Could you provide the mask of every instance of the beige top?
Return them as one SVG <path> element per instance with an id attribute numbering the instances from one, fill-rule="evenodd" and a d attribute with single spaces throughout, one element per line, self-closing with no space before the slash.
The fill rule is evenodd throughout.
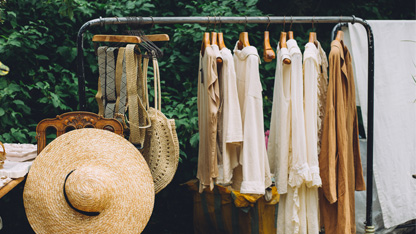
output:
<path id="1" fill-rule="evenodd" d="M 324 198 L 319 200 L 326 234 L 347 234 L 356 233 L 355 216 L 355 190 L 360 191 L 365 189 L 359 146 L 357 109 L 356 108 L 355 88 L 352 65 L 352 58 L 347 48 L 341 42 L 334 40 L 331 44 L 331 51 L 329 55 L 329 81 L 323 130 L 321 150 L 319 157 L 320 174 L 322 181 L 322 189 Z"/>
<path id="2" fill-rule="evenodd" d="M 238 99 L 236 76 L 234 62 L 231 52 L 228 48 L 224 48 L 220 51 L 223 61 L 219 76 L 221 103 L 218 115 L 218 130 L 217 141 L 218 145 L 217 147 L 219 163 L 218 167 L 219 173 L 216 183 L 227 185 L 231 183 L 233 174 L 233 169 L 238 166 L 238 156 L 237 149 L 243 140 L 243 134 L 240 105 Z M 218 46 L 212 45 L 213 49 Z"/>
<path id="3" fill-rule="evenodd" d="M 204 55 L 200 55 L 200 59 L 198 77 L 198 116 L 199 136 L 200 136 L 199 147 L 197 177 L 200 181 L 200 193 L 208 185 L 212 191 L 214 185 L 214 178 L 218 177 L 217 156 L 216 142 L 217 132 L 217 115 L 220 102 L 218 77 L 217 70 L 216 55 L 211 47 L 207 47 L 205 50 Z"/>
<path id="4" fill-rule="evenodd" d="M 240 188 L 240 193 L 259 194 L 264 194 L 266 188 L 271 185 L 271 179 L 269 163 L 268 163 L 265 143 L 264 130 L 262 90 L 259 73 L 259 66 L 260 60 L 256 48 L 252 46 L 245 47 L 241 50 L 238 49 L 238 41 L 234 49 L 234 59 L 237 81 L 237 89 L 239 102 L 241 110 L 241 114 L 244 138 L 241 150 L 240 148 L 239 161 L 241 168 L 237 167 L 234 173 L 233 185 Z"/>

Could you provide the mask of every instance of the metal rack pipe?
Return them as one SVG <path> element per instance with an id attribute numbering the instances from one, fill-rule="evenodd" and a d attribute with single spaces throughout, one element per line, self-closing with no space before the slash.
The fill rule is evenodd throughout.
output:
<path id="1" fill-rule="evenodd" d="M 251 16 L 247 17 L 243 16 L 235 17 L 207 16 L 202 16 L 198 17 L 117 17 L 99 18 L 93 19 L 83 24 L 79 30 L 77 38 L 77 71 L 79 91 L 79 105 L 81 110 L 86 110 L 85 85 L 84 63 L 83 58 L 83 33 L 90 27 L 97 26 L 131 24 L 136 25 L 159 24 L 173 24 L 196 23 L 200 24 L 221 23 L 241 24 L 256 23 L 258 24 L 281 23 L 348 23 L 346 22 L 359 23 L 364 25 L 368 25 L 363 19 L 352 16 L 289 16 Z"/>

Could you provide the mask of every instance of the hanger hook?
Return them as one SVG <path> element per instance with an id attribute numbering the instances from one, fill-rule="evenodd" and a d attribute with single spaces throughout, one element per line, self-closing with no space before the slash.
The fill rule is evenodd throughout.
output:
<path id="1" fill-rule="evenodd" d="M 314 30 L 314 26 L 315 16 L 313 16 L 312 23 L 312 32 Z"/>
<path id="2" fill-rule="evenodd" d="M 214 16 L 214 27 L 213 31 L 215 31 L 217 22 L 216 16 Z"/>
<path id="3" fill-rule="evenodd" d="M 219 15 L 219 20 L 220 24 L 219 27 L 219 31 L 222 32 L 221 30 L 222 22 L 221 17 Z"/>
<path id="4" fill-rule="evenodd" d="M 206 32 L 209 32 L 210 18 L 210 16 L 206 16 L 208 17 L 208 20 L 206 26 Z"/>
<path id="5" fill-rule="evenodd" d="M 293 16 L 291 16 L 291 22 L 289 31 L 293 30 L 292 29 L 293 20 Z"/>
<path id="6" fill-rule="evenodd" d="M 268 17 L 268 23 L 266 29 L 267 32 L 271 21 L 270 18 L 270 16 L 266 16 Z"/>
<path id="7" fill-rule="evenodd" d="M 244 33 L 246 30 L 247 23 L 248 21 L 247 16 L 245 16 L 245 22 L 244 29 Z"/>
<path id="8" fill-rule="evenodd" d="M 343 22 L 342 21 L 342 15 L 340 15 L 339 23 Z"/>
<path id="9" fill-rule="evenodd" d="M 352 24 L 354 24 L 356 19 L 355 15 L 352 15 L 353 21 L 352 19 Z"/>
<path id="10" fill-rule="evenodd" d="M 100 16 L 99 20 L 100 18 L 100 26 L 103 27 L 104 26 L 104 22 L 102 17 Z"/>
<path id="11" fill-rule="evenodd" d="M 286 24 L 285 15 L 284 17 L 283 28 L 283 32 L 285 32 L 285 22 Z"/>
<path id="12" fill-rule="evenodd" d="M 154 25 L 154 20 L 152 16 L 150 16 L 150 17 L 152 21 L 152 23 L 150 29 L 152 29 Z"/>

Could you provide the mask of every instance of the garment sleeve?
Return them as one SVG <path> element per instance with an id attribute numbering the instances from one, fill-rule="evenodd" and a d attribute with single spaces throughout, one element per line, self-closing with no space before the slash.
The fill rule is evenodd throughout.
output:
<path id="1" fill-rule="evenodd" d="M 331 204 L 337 201 L 337 184 L 336 161 L 338 156 L 337 153 L 337 130 L 335 105 L 336 103 L 336 85 L 340 82 L 337 82 L 341 76 L 340 58 L 339 53 L 332 53 L 335 51 L 331 51 L 329 58 L 329 82 L 327 95 L 326 110 L 324 121 L 321 151 L 319 159 L 320 170 L 322 183 L 322 187 L 324 195 Z"/>

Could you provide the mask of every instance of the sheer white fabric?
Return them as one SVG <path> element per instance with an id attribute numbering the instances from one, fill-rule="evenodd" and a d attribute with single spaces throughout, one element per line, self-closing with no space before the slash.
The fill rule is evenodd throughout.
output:
<path id="1" fill-rule="evenodd" d="M 259 75 L 259 66 L 260 60 L 256 48 L 252 46 L 245 47 L 240 51 L 236 44 L 234 51 L 234 59 L 237 82 L 237 88 L 242 120 L 244 138 L 239 157 L 239 162 L 242 167 L 238 166 L 234 172 L 233 187 L 236 188 L 240 187 L 240 193 L 259 194 L 265 194 L 265 188 L 271 186 L 271 180 L 270 169 L 267 157 L 264 134 L 263 110 L 262 93 L 262 88 Z"/>

